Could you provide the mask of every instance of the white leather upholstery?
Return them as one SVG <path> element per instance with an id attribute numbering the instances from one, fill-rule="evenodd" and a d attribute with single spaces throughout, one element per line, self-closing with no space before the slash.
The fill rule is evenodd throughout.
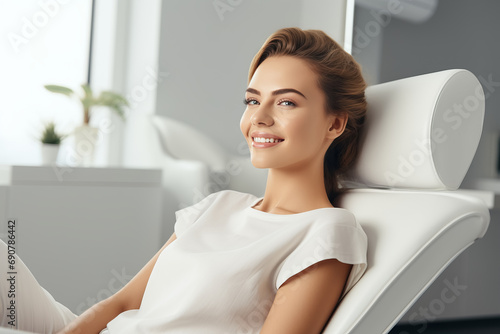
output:
<path id="1" fill-rule="evenodd" d="M 353 212 L 368 236 L 368 268 L 361 280 L 355 285 L 342 301 L 324 332 L 326 334 L 372 334 L 387 333 L 450 262 L 477 239 L 483 236 L 488 226 L 489 214 L 485 204 L 474 198 L 443 191 L 415 191 L 368 189 L 358 189 L 350 192 L 343 197 L 341 206 Z"/>
<path id="2" fill-rule="evenodd" d="M 369 334 L 387 333 L 450 262 L 477 239 L 482 237 L 487 229 L 490 217 L 485 203 L 472 197 L 437 189 L 455 189 L 460 185 L 473 157 L 480 137 L 484 112 L 484 97 L 481 86 L 470 72 L 462 70 L 450 70 L 372 86 L 367 91 L 368 110 L 365 136 L 361 145 L 361 155 L 351 175 L 358 189 L 350 190 L 342 197 L 341 206 L 353 212 L 368 236 L 368 267 L 363 277 L 343 299 L 324 331 L 325 334 Z M 391 183 L 387 178 L 387 172 L 399 173 L 403 159 L 411 161 L 415 162 L 397 182 Z M 391 187 L 396 189 L 367 189 L 367 187 Z"/>
<path id="3" fill-rule="evenodd" d="M 375 187 L 434 189 L 456 189 L 462 181 L 468 169 L 477 148 L 481 134 L 484 114 L 484 95 L 480 84 L 473 74 L 465 70 L 448 70 L 376 85 L 368 88 L 366 94 L 369 105 L 366 121 L 366 129 L 362 140 L 360 156 L 351 176 L 353 181 Z"/>

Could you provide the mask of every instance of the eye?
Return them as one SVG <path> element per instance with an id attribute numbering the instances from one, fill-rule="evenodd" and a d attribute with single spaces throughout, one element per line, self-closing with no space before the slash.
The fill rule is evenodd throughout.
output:
<path id="1" fill-rule="evenodd" d="M 296 106 L 295 103 L 289 100 L 282 100 L 278 102 L 278 105 L 289 106 Z"/>
<path id="2" fill-rule="evenodd" d="M 256 100 L 251 98 L 246 98 L 248 99 L 244 99 L 243 102 L 246 105 L 256 105 L 258 104 L 258 100 L 257 102 Z"/>

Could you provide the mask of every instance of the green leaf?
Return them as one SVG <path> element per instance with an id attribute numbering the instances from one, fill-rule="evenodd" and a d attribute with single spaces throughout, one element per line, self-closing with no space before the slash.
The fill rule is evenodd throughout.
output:
<path id="1" fill-rule="evenodd" d="M 59 144 L 63 140 L 65 136 L 61 134 L 58 133 L 55 128 L 55 123 L 53 122 L 48 122 L 47 124 L 46 122 L 44 129 L 40 138 L 40 141 L 45 144 Z"/>
<path id="2" fill-rule="evenodd" d="M 81 86 L 84 92 L 86 97 L 92 97 L 93 95 L 92 91 L 89 85 L 87 84 L 82 84 Z"/>
<path id="3" fill-rule="evenodd" d="M 123 119 L 125 119 L 124 107 L 129 106 L 128 100 L 121 95 L 110 91 L 103 91 L 96 100 L 96 105 L 109 107 L 113 110 Z"/>
<path id="4" fill-rule="evenodd" d="M 106 102 L 104 103 L 108 103 L 111 105 L 120 105 L 127 106 L 129 105 L 127 99 L 122 96 L 122 95 L 109 91 L 102 91 L 99 97 L 99 100 Z"/>
<path id="5" fill-rule="evenodd" d="M 70 97 L 71 96 L 75 93 L 74 92 L 72 89 L 62 86 L 56 85 L 45 85 L 44 87 L 48 90 L 52 92 L 62 94 Z"/>
<path id="6" fill-rule="evenodd" d="M 111 108 L 115 112 L 123 119 L 125 119 L 125 113 L 124 108 L 129 106 L 127 99 L 121 95 L 110 91 L 104 91 L 100 93 L 98 97 L 95 96 L 91 88 L 88 84 L 82 84 L 81 87 L 83 91 L 77 94 L 71 89 L 63 86 L 53 85 L 49 85 L 43 86 L 49 91 L 62 94 L 69 96 L 76 95 L 82 104 L 84 116 L 84 123 L 86 123 L 90 120 L 93 106 L 102 106 Z"/>
<path id="7" fill-rule="evenodd" d="M 82 84 L 81 86 L 84 92 L 84 96 L 81 99 L 81 101 L 85 110 L 89 110 L 92 105 L 95 105 L 95 100 L 91 89 L 88 84 Z"/>

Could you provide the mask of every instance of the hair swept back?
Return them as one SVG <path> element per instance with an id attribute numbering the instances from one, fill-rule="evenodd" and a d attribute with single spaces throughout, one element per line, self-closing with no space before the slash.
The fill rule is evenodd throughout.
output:
<path id="1" fill-rule="evenodd" d="M 285 28 L 277 31 L 268 38 L 253 59 L 249 71 L 248 81 L 249 83 L 259 65 L 267 58 L 275 56 L 292 56 L 306 61 L 318 76 L 318 84 L 326 96 L 326 104 L 325 109 L 328 113 L 339 114 L 347 114 L 348 120 L 345 130 L 342 135 L 333 141 L 326 153 L 324 159 L 324 181 L 329 200 L 333 206 L 342 191 L 340 183 L 354 162 L 358 154 L 358 146 L 362 127 L 364 123 L 367 105 L 365 98 L 366 83 L 362 75 L 360 65 L 341 46 L 321 30 L 303 30 L 299 28 Z"/>

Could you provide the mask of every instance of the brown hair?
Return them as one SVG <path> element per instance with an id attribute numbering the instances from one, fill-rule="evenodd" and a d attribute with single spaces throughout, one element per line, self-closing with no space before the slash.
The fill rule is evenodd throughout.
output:
<path id="1" fill-rule="evenodd" d="M 326 104 L 325 108 L 327 112 L 337 114 L 347 113 L 348 119 L 344 133 L 333 141 L 326 153 L 324 159 L 324 181 L 329 200 L 333 204 L 342 190 L 339 183 L 353 164 L 358 154 L 358 147 L 360 134 L 364 121 L 367 106 L 364 93 L 366 84 L 362 76 L 360 66 L 351 55 L 344 51 L 342 47 L 321 30 L 303 30 L 299 28 L 285 28 L 277 31 L 267 39 L 259 51 L 255 56 L 250 66 L 248 81 L 250 81 L 259 65 L 266 59 L 273 56 L 291 56 L 306 60 L 318 76 L 318 83 L 326 97 Z"/>

